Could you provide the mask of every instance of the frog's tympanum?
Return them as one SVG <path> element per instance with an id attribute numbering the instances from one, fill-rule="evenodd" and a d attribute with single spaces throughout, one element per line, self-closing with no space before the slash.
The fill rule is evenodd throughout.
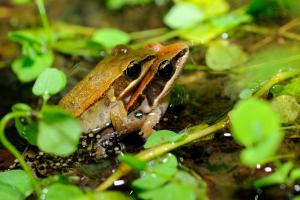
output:
<path id="1" fill-rule="evenodd" d="M 133 50 L 127 47 L 121 46 L 116 47 L 108 57 L 103 60 L 59 102 L 59 105 L 63 107 L 79 119 L 83 132 L 87 133 L 94 132 L 98 132 L 111 125 L 118 134 L 124 134 L 136 131 L 140 131 L 144 138 L 148 137 L 151 133 L 153 128 L 165 112 L 168 106 L 168 95 L 176 77 L 178 76 L 187 57 L 188 53 L 188 46 L 183 43 L 174 43 L 166 46 L 158 44 L 151 44 L 142 49 L 137 50 Z"/>

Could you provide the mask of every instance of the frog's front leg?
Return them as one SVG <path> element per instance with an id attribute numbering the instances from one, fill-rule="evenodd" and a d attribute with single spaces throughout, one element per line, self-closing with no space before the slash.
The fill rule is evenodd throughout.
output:
<path id="1" fill-rule="evenodd" d="M 169 102 L 167 97 L 162 103 L 161 103 L 154 109 L 148 114 L 142 127 L 141 128 L 141 132 L 144 139 L 148 138 L 154 131 L 153 128 L 160 120 L 161 118 L 165 113 L 169 105 Z"/>
<path id="2" fill-rule="evenodd" d="M 121 134 L 128 133 L 140 130 L 146 118 L 143 114 L 143 113 L 139 111 L 135 111 L 129 114 L 128 113 L 124 106 L 123 102 L 119 100 L 114 102 L 111 108 L 111 112 L 110 117 L 111 115 L 111 121 L 115 130 Z"/>

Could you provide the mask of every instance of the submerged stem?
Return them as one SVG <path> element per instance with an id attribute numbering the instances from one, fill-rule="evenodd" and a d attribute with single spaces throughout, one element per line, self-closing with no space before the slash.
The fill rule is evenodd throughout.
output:
<path id="1" fill-rule="evenodd" d="M 0 123 L 0 140 L 4 147 L 8 149 L 12 154 L 19 162 L 21 166 L 29 177 L 36 193 L 38 197 L 41 193 L 41 189 L 38 183 L 34 177 L 32 173 L 32 172 L 24 159 L 20 153 L 15 147 L 15 146 L 11 144 L 8 140 L 5 135 L 5 128 L 7 123 L 11 120 L 15 118 L 22 117 L 26 117 L 30 116 L 30 112 L 13 112 L 6 114 L 2 119 Z"/>

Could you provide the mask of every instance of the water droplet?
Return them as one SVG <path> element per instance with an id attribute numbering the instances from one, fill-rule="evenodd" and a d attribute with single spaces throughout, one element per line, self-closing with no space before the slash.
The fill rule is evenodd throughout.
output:
<path id="1" fill-rule="evenodd" d="M 282 190 L 286 189 L 286 185 L 284 184 L 280 184 L 280 189 Z"/>
<path id="2" fill-rule="evenodd" d="M 138 111 L 134 113 L 134 114 L 137 119 L 141 119 L 143 116 L 143 112 L 142 111 Z"/>
<path id="3" fill-rule="evenodd" d="M 228 33 L 224 32 L 226 33 L 222 33 L 221 38 L 224 39 L 228 39 L 229 36 Z"/>
<path id="4" fill-rule="evenodd" d="M 266 167 L 264 168 L 265 172 L 272 172 L 272 168 L 270 167 Z"/>
<path id="5" fill-rule="evenodd" d="M 224 133 L 224 137 L 231 137 L 231 133 Z"/>
<path id="6" fill-rule="evenodd" d="M 123 180 L 117 180 L 115 181 L 114 182 L 115 187 L 116 186 L 122 185 L 126 182 Z"/>
<path id="7" fill-rule="evenodd" d="M 294 190 L 298 192 L 300 191 L 300 186 L 298 185 L 294 185 Z"/>

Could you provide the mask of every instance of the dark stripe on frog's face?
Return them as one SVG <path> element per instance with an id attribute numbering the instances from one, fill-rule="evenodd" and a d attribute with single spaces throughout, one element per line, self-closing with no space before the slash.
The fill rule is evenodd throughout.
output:
<path id="1" fill-rule="evenodd" d="M 134 106 L 134 104 L 141 95 L 142 93 L 146 95 L 149 105 L 147 110 L 150 112 L 151 108 L 149 107 L 156 107 L 163 97 L 164 97 L 168 94 L 173 83 L 176 78 L 179 74 L 186 59 L 188 54 L 188 46 L 184 43 L 176 43 L 164 46 L 158 44 L 156 45 L 149 45 L 149 48 L 157 51 L 156 58 L 144 77 L 142 81 L 140 82 L 138 87 L 130 98 L 129 102 L 127 103 L 126 108 L 128 110 Z"/>
<path id="2" fill-rule="evenodd" d="M 149 106 L 154 107 L 166 96 L 168 95 L 176 78 L 177 78 L 181 71 L 188 54 L 188 48 L 184 48 L 176 54 L 171 60 L 165 60 L 161 62 L 158 68 L 158 70 L 154 77 L 146 88 L 144 92 L 148 101 L 149 105 Z"/>

